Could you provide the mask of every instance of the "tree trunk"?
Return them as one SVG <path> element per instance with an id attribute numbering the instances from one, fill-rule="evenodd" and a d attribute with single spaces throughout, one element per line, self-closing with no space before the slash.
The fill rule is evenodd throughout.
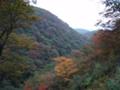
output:
<path id="1" fill-rule="evenodd" d="M 2 56 L 3 50 L 5 46 L 7 41 L 10 34 L 10 33 L 7 32 L 4 40 L 3 41 L 1 37 L 0 40 L 1 38 L 0 47 L 0 56 Z"/>

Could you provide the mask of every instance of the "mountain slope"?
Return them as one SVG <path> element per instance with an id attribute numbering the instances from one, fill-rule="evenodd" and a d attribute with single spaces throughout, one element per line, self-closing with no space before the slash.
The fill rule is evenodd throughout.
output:
<path id="1" fill-rule="evenodd" d="M 81 35 L 79 34 L 71 28 L 65 23 L 59 19 L 54 15 L 47 11 L 39 8 L 34 8 L 35 12 L 35 15 L 42 17 L 41 18 L 39 21 L 35 22 L 35 23 L 32 27 L 32 29 L 28 31 L 29 30 L 25 30 L 21 32 L 26 33 L 33 37 L 34 37 L 34 39 L 38 42 L 42 43 L 46 45 L 53 46 L 57 47 L 59 52 L 62 56 L 62 51 L 66 51 L 67 53 L 67 50 L 76 49 L 80 48 L 80 47 L 86 43 L 85 38 Z M 61 50 L 58 49 L 60 48 Z"/>
<path id="2" fill-rule="evenodd" d="M 39 53 L 39 57 L 33 59 L 35 59 L 42 60 L 46 62 L 48 61 L 49 63 L 49 59 L 60 55 L 61 57 L 61 55 L 65 55 L 70 54 L 73 49 L 80 49 L 83 45 L 87 43 L 87 42 L 86 38 L 81 35 L 75 31 L 71 28 L 65 23 L 57 17 L 51 13 L 43 9 L 38 8 L 34 7 L 35 15 L 36 15 L 41 18 L 33 24 L 32 29 L 27 30 L 23 29 L 19 31 L 19 33 L 26 34 L 34 39 L 34 41 L 35 41 L 41 45 L 42 50 L 36 51 Z"/>

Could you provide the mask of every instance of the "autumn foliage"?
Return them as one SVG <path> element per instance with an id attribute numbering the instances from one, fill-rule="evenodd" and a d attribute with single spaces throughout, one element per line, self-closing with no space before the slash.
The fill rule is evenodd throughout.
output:
<path id="1" fill-rule="evenodd" d="M 107 30 L 102 30 L 98 31 L 98 32 L 93 38 L 94 43 L 95 45 L 95 49 L 97 52 L 98 53 L 106 55 L 106 56 L 112 53 L 118 54 L 120 50 L 120 46 L 119 48 L 120 44 L 120 41 L 119 43 L 120 37 L 119 38 L 120 34 L 120 31 L 118 30 L 111 30 L 113 31 Z"/>
<path id="2" fill-rule="evenodd" d="M 58 77 L 63 77 L 61 78 L 68 79 L 69 78 L 78 71 L 77 65 L 75 61 L 70 58 L 62 57 L 57 57 L 59 58 L 55 58 L 56 64 L 55 68 L 55 72 Z"/>

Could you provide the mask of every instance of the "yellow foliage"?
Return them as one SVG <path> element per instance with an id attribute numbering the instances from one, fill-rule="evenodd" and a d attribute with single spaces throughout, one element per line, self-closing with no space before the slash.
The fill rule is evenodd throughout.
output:
<path id="1" fill-rule="evenodd" d="M 35 42 L 32 40 L 33 39 L 25 35 L 17 35 L 16 33 L 12 33 L 10 36 L 10 38 L 8 42 L 12 44 L 13 46 L 13 44 L 18 47 L 22 48 L 26 48 L 30 49 L 34 48 L 34 46 Z"/>
<path id="2" fill-rule="evenodd" d="M 56 64 L 55 68 L 55 72 L 58 77 L 61 77 L 65 79 L 68 79 L 75 74 L 78 70 L 76 62 L 70 58 L 62 57 L 57 57 L 59 58 L 55 58 Z"/>

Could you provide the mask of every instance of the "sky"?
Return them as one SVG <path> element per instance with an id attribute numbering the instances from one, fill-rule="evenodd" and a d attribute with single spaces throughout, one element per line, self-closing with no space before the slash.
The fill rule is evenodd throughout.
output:
<path id="1" fill-rule="evenodd" d="M 90 30 L 94 30 L 98 28 L 95 27 L 95 25 L 98 21 L 100 18 L 99 12 L 100 13 L 103 9 L 103 5 L 98 1 L 100 0 L 37 0 L 37 4 L 35 6 L 45 9 L 51 12 L 57 16 L 65 22 L 69 24 L 68 25 L 72 27 L 73 28 L 81 28 Z"/>

